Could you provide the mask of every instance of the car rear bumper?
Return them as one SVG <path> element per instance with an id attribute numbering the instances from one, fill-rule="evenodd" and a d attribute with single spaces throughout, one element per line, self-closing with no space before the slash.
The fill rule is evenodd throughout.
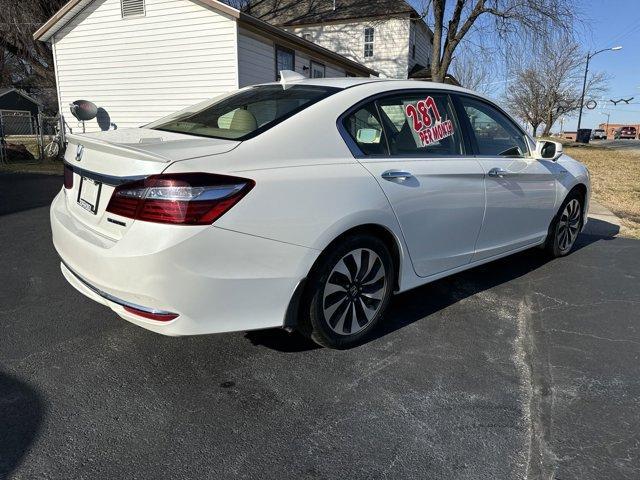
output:
<path id="1" fill-rule="evenodd" d="M 119 241 L 112 240 L 88 229 L 69 214 L 62 191 L 51 205 L 51 222 L 54 245 L 63 261 L 61 269 L 68 282 L 86 296 L 109 307 L 121 317 L 142 327 L 162 334 L 176 336 L 247 330 L 282 326 L 291 299 L 298 284 L 307 274 L 319 252 L 315 250 L 210 226 L 199 227 L 164 225 L 136 221 Z M 138 310 L 178 313 L 178 317 L 169 321 L 149 320 L 124 309 L 128 306 Z"/>

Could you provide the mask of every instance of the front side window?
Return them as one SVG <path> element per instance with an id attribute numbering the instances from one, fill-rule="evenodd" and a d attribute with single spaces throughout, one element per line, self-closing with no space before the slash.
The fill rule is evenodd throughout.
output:
<path id="1" fill-rule="evenodd" d="M 284 88 L 279 85 L 264 85 L 250 88 L 211 102 L 194 106 L 146 126 L 153 129 L 214 138 L 243 140 L 263 132 L 283 120 L 338 91 L 338 88 L 302 85 L 295 85 Z"/>
<path id="2" fill-rule="evenodd" d="M 386 141 L 383 128 L 377 113 L 375 104 L 372 102 L 362 107 L 345 117 L 343 124 L 346 130 L 362 152 L 366 155 L 387 155 Z"/>
<path id="3" fill-rule="evenodd" d="M 369 58 L 373 57 L 374 53 L 374 39 L 375 31 L 373 27 L 368 27 L 364 29 L 364 57 Z"/>
<path id="4" fill-rule="evenodd" d="M 488 156 L 519 157 L 525 157 L 529 151 L 525 135 L 516 127 L 510 119 L 496 109 L 481 101 L 462 96 L 461 101 L 470 123 L 472 131 L 476 139 L 479 155 Z"/>
<path id="5" fill-rule="evenodd" d="M 311 70 L 311 78 L 325 78 L 325 67 L 324 65 L 314 61 L 311 61 L 310 72 Z"/>
<path id="6" fill-rule="evenodd" d="M 386 131 L 391 156 L 414 156 L 425 157 L 454 156 L 463 154 L 462 136 L 456 121 L 448 94 L 426 93 L 405 94 L 384 98 L 378 101 L 378 106 Z"/>
<path id="7" fill-rule="evenodd" d="M 283 47 L 276 45 L 276 70 L 275 75 L 276 81 L 280 81 L 280 71 L 286 70 L 295 71 L 295 54 L 293 50 Z"/>

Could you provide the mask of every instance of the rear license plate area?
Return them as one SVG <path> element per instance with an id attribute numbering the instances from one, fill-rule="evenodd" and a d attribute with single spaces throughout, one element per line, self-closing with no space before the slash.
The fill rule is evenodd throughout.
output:
<path id="1" fill-rule="evenodd" d="M 81 177 L 78 193 L 77 202 L 82 208 L 95 215 L 97 213 L 100 196 L 102 185 L 102 183 L 86 177 Z"/>

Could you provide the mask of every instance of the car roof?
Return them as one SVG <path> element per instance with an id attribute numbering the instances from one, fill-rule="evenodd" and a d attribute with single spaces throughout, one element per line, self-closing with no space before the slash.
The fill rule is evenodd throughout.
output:
<path id="1" fill-rule="evenodd" d="M 306 85 L 330 87 L 344 89 L 366 84 L 379 83 L 383 90 L 389 90 L 395 88 L 401 89 L 424 88 L 471 93 L 475 95 L 482 96 L 476 92 L 449 84 L 424 81 L 422 80 L 402 80 L 373 77 L 334 77 L 336 78 L 294 79 L 286 81 L 286 85 Z M 282 82 L 270 82 L 262 85 L 282 85 Z"/>

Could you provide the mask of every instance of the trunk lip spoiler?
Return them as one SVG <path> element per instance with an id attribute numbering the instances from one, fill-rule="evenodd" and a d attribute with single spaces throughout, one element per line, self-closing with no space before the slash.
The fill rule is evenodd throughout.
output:
<path id="1" fill-rule="evenodd" d="M 71 169 L 75 173 L 83 177 L 89 178 L 95 181 L 97 181 L 110 186 L 116 186 L 131 182 L 142 180 L 148 177 L 150 174 L 146 175 L 126 176 L 118 176 L 98 173 L 79 167 L 64 160 L 64 166 Z"/>
<path id="2" fill-rule="evenodd" d="M 94 150 L 117 155 L 125 155 L 130 158 L 161 163 L 170 163 L 174 160 L 161 155 L 148 152 L 142 148 L 138 148 L 131 144 L 121 144 L 113 143 L 101 140 L 84 135 L 74 134 L 66 134 L 67 141 L 77 145 L 89 146 Z"/>

